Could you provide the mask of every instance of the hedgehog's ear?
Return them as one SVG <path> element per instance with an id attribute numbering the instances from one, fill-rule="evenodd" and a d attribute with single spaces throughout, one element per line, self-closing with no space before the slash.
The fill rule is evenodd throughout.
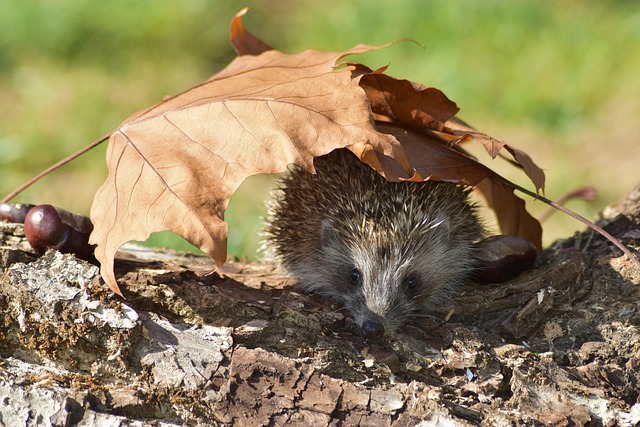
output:
<path id="1" fill-rule="evenodd" d="M 335 228 L 330 220 L 323 220 L 320 225 L 320 239 L 322 247 L 335 247 L 340 245 L 340 240 Z"/>

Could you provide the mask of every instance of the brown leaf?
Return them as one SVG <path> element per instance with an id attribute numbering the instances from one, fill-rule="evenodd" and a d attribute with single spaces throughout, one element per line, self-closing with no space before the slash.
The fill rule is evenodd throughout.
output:
<path id="1" fill-rule="evenodd" d="M 393 152 L 394 137 L 376 132 L 366 96 L 351 78 L 352 66 L 333 70 L 336 61 L 349 54 L 362 52 L 376 48 L 361 45 L 347 51 L 335 53 L 307 51 L 291 56 L 271 49 L 257 56 L 239 56 L 225 69 L 204 83 L 132 116 L 112 133 L 107 151 L 108 177 L 96 194 L 90 216 L 95 226 L 90 241 L 97 244 L 96 253 L 104 279 L 115 292 L 119 292 L 113 272 L 113 258 L 120 245 L 132 240 L 146 240 L 152 232 L 167 230 L 175 232 L 207 253 L 220 265 L 225 262 L 227 227 L 223 219 L 229 199 L 242 181 L 253 174 L 282 172 L 293 162 L 311 171 L 313 158 L 327 153 L 334 149 L 358 143 L 372 145 L 382 152 Z"/>
<path id="2" fill-rule="evenodd" d="M 524 168 L 525 173 L 531 180 L 534 184 L 537 192 L 544 190 L 545 182 L 545 174 L 533 161 L 526 153 L 510 145 L 505 144 L 505 149 L 510 153 L 511 153 L 516 162 Z"/>
<path id="3" fill-rule="evenodd" d="M 230 30 L 230 42 L 234 49 L 238 55 L 257 55 L 272 49 L 271 47 L 246 30 L 242 21 L 242 17 L 247 13 L 248 9 L 246 7 L 236 14 L 231 23 Z"/>
<path id="4" fill-rule="evenodd" d="M 459 110 L 455 103 L 447 98 L 440 90 L 415 83 L 406 80 L 402 80 L 383 74 L 387 67 L 374 71 L 361 64 L 355 64 L 354 77 L 359 78 L 360 86 L 365 90 L 373 112 L 377 120 L 397 123 L 416 128 L 431 130 L 436 132 L 452 145 L 462 143 L 473 139 L 480 143 L 494 159 L 504 147 L 512 155 L 517 164 L 521 165 L 534 184 L 537 190 L 543 189 L 545 180 L 544 172 L 538 167 L 527 154 L 514 147 L 476 130 L 455 116 Z"/>

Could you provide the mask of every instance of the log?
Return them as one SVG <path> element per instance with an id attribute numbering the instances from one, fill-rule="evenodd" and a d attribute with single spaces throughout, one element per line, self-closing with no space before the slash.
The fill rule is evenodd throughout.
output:
<path id="1" fill-rule="evenodd" d="M 20 224 L 0 223 L 0 308 L 5 317 L 0 325 L 0 419 L 4 425 L 162 425 L 312 425 L 316 426 L 511 425 L 637 425 L 640 421 L 640 270 L 608 242 L 587 230 L 540 253 L 533 269 L 503 284 L 469 285 L 446 306 L 420 324 L 408 325 L 401 333 L 375 341 L 365 341 L 346 312 L 331 303 L 299 292 L 290 280 L 270 264 L 232 261 L 219 269 L 205 256 L 126 245 L 117 256 L 116 273 L 125 299 L 113 295 L 102 282 L 96 266 L 55 250 L 39 257 L 28 247 Z M 640 186 L 617 206 L 607 209 L 599 224 L 637 252 L 640 239 Z"/>

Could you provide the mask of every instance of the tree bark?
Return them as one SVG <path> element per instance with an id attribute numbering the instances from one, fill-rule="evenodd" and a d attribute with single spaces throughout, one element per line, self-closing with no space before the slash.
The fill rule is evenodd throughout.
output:
<path id="1" fill-rule="evenodd" d="M 431 318 L 378 341 L 365 342 L 347 314 L 329 302 L 299 293 L 271 264 L 230 262 L 218 271 L 207 257 L 127 245 L 117 259 L 116 272 L 125 300 L 113 295 L 100 279 L 96 266 L 53 250 L 38 258 L 29 248 L 19 224 L 0 224 L 0 307 L 5 316 L 0 328 L 0 425 L 163 425 L 330 425 L 337 426 L 376 425 L 577 425 L 632 426 L 640 423 L 640 270 L 611 244 L 588 230 L 539 254 L 535 268 L 504 284 L 469 286 Z M 616 207 L 608 208 L 600 224 L 637 252 L 640 236 L 640 186 Z"/>

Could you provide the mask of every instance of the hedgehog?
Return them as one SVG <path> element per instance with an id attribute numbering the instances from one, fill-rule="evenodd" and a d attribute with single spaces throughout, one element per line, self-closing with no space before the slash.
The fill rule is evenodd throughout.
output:
<path id="1" fill-rule="evenodd" d="M 403 325 L 426 316 L 467 281 L 477 262 L 473 254 L 473 245 L 485 233 L 478 219 L 475 205 L 469 199 L 469 188 L 451 183 L 434 181 L 412 182 L 390 182 L 346 149 L 339 149 L 314 160 L 315 175 L 293 166 L 280 182 L 271 203 L 265 232 L 267 246 L 280 264 L 304 291 L 334 300 L 348 311 L 366 339 L 378 338 L 388 331 L 397 331 Z"/>

